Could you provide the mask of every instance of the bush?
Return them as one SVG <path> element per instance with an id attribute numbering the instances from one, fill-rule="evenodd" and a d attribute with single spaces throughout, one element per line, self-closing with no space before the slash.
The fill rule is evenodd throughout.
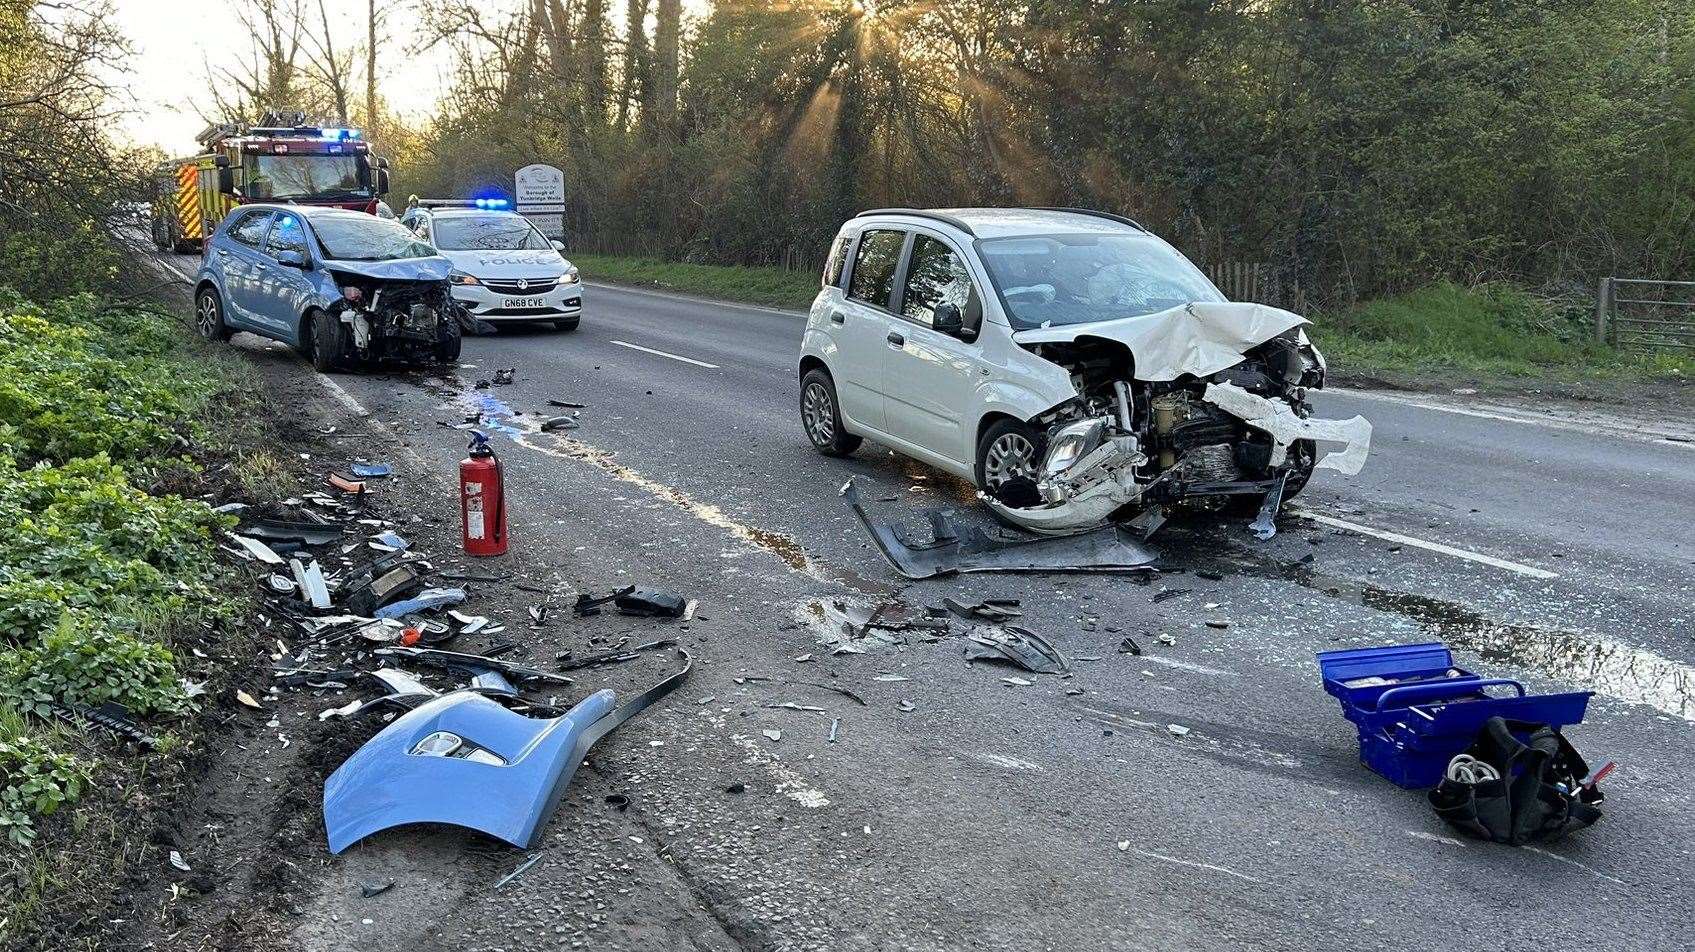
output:
<path id="1" fill-rule="evenodd" d="M 62 616 L 57 627 L 36 645 L 0 653 L 0 696 L 19 710 L 41 717 L 51 717 L 54 703 L 93 706 L 114 700 L 136 715 L 185 713 L 189 704 L 170 650 L 164 645 L 142 639 L 111 624 L 93 621 L 79 622 L 69 613 Z"/>
<path id="2" fill-rule="evenodd" d="M 80 298 L 55 306 L 50 314 L 11 295 L 0 295 L 0 449 L 25 464 L 43 460 L 58 463 L 103 453 L 120 462 L 165 462 L 165 458 L 181 456 L 193 434 L 191 422 L 210 388 L 210 377 L 182 362 L 170 366 L 145 356 L 163 332 L 138 314 L 123 319 L 99 313 L 91 298 Z M 121 343 L 133 332 L 137 335 L 134 345 Z"/>
<path id="3" fill-rule="evenodd" d="M 17 846 L 28 846 L 36 836 L 32 814 L 50 815 L 61 806 L 74 802 L 80 795 L 87 776 L 85 768 L 73 757 L 53 751 L 41 742 L 15 729 L 0 733 L 0 834 Z M 7 721 L 17 722 L 17 718 L 8 716 Z"/>

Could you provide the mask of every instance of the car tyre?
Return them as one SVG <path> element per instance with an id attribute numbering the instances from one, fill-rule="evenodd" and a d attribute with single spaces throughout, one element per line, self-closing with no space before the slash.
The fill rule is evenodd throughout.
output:
<path id="1" fill-rule="evenodd" d="M 1007 480 L 1021 478 L 1035 481 L 1046 444 L 1045 436 L 1027 423 L 1013 418 L 1002 418 L 987 428 L 978 442 L 974 474 L 977 487 L 992 495 Z"/>
<path id="2" fill-rule="evenodd" d="M 233 333 L 224 320 L 224 311 L 221 301 L 221 296 L 215 287 L 208 286 L 201 289 L 196 296 L 196 329 L 203 338 L 209 341 L 220 342 L 228 341 Z"/>
<path id="3" fill-rule="evenodd" d="M 454 363 L 458 361 L 462 350 L 463 336 L 458 324 L 455 319 L 446 325 L 447 336 L 435 345 L 435 358 L 438 363 Z"/>
<path id="4" fill-rule="evenodd" d="M 846 432 L 841 418 L 836 390 L 831 375 L 821 368 L 812 368 L 801 378 L 800 405 L 803 428 L 810 442 L 821 454 L 838 457 L 849 455 L 863 443 L 863 437 Z"/>
<path id="5" fill-rule="evenodd" d="M 311 355 L 313 365 L 320 372 L 329 373 L 344 370 L 349 361 L 349 333 L 345 324 L 336 316 L 321 310 L 311 312 L 310 323 L 312 340 Z"/>

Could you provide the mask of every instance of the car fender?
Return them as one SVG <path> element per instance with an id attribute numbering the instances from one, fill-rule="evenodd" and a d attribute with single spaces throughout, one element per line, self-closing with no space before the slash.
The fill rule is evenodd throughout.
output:
<path id="1" fill-rule="evenodd" d="M 475 692 L 462 691 L 438 697 L 401 716 L 346 760 L 326 781 L 323 803 L 329 850 L 338 854 L 355 842 L 380 830 L 413 823 L 443 823 L 472 829 L 527 849 L 586 752 L 585 733 L 613 709 L 615 697 L 611 690 L 599 690 L 556 719 L 538 719 L 522 716 Z M 504 759 L 504 765 L 411 753 L 424 737 L 445 730 Z"/>
<path id="2" fill-rule="evenodd" d="M 1069 374 L 1065 369 L 1015 346 L 1005 361 L 1000 363 L 977 387 L 978 412 L 976 418 L 978 422 L 993 414 L 1004 414 L 1023 421 L 1028 421 L 1078 396 Z"/>

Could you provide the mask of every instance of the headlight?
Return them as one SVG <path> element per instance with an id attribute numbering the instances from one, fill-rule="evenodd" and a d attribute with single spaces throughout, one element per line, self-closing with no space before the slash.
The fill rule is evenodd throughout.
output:
<path id="1" fill-rule="evenodd" d="M 562 278 L 562 283 L 570 285 L 579 283 L 581 279 L 579 269 L 573 266 L 569 268 Z"/>
<path id="2" fill-rule="evenodd" d="M 468 286 L 481 286 L 482 282 L 474 276 L 460 271 L 452 271 L 449 278 L 450 282 L 455 285 Z"/>
<path id="3" fill-rule="evenodd" d="M 1100 419 L 1075 422 L 1064 427 L 1052 438 L 1043 466 L 1044 477 L 1051 477 L 1063 472 L 1089 453 L 1099 447 L 1104 437 L 1104 424 Z"/>

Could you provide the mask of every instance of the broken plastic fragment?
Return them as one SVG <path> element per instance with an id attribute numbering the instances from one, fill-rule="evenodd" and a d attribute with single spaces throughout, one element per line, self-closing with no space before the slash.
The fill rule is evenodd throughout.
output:
<path id="1" fill-rule="evenodd" d="M 980 628 L 968 633 L 964 653 L 967 660 L 991 660 L 1008 662 L 1034 674 L 1059 674 L 1069 670 L 1069 663 L 1050 642 L 1027 629 L 1009 626 L 1002 628 Z"/>
<path id="2" fill-rule="evenodd" d="M 377 609 L 376 614 L 378 618 L 397 618 L 414 613 L 434 610 L 463 603 L 467 596 L 462 588 L 431 588 L 420 593 L 416 597 L 392 603 Z"/>
<path id="3" fill-rule="evenodd" d="M 1231 383 L 1214 383 L 1208 385 L 1202 399 L 1219 407 L 1274 438 L 1271 466 L 1281 466 L 1284 462 L 1289 444 L 1301 439 L 1344 443 L 1343 452 L 1328 454 L 1319 459 L 1315 467 L 1332 469 L 1347 475 L 1356 475 L 1363 466 L 1370 449 L 1372 426 L 1362 415 L 1343 420 L 1301 417 L 1286 403 L 1259 396 Z"/>
<path id="4" fill-rule="evenodd" d="M 381 478 L 390 476 L 392 472 L 391 467 L 385 463 L 352 463 L 349 468 L 353 476 L 364 478 Z"/>

